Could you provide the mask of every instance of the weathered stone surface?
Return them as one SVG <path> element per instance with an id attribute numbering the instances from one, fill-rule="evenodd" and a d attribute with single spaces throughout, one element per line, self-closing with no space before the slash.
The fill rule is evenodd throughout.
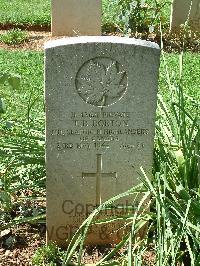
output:
<path id="1" fill-rule="evenodd" d="M 52 0 L 51 5 L 52 3 L 52 36 L 73 36 L 92 35 L 96 36 L 101 34 L 101 0 Z"/>
<path id="2" fill-rule="evenodd" d="M 153 141 L 154 137 L 156 102 L 158 75 L 160 52 L 158 45 L 149 42 L 126 38 L 114 37 L 80 37 L 58 40 L 47 43 L 45 48 L 46 118 L 46 159 L 47 181 L 47 222 L 48 240 L 56 241 L 60 245 L 66 244 L 66 239 L 70 239 L 74 232 L 95 206 L 120 193 L 124 192 L 139 183 L 140 166 L 143 166 L 147 173 L 151 172 L 153 153 Z M 115 224 L 108 227 L 95 227 L 89 235 L 88 243 L 101 244 L 115 242 L 120 238 L 119 233 L 112 233 L 120 226 Z M 125 206 L 133 203 L 123 198 L 119 203 Z"/>
<path id="3" fill-rule="evenodd" d="M 188 18 L 188 22 L 190 26 L 193 31 L 200 31 L 200 0 L 190 0 L 174 0 L 172 7 L 171 24 L 171 30 L 174 30 L 179 29 L 180 25 L 185 23 L 187 20 Z"/>

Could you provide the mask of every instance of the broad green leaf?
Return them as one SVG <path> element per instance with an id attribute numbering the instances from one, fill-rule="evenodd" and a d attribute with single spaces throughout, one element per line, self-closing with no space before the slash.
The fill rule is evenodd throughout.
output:
<path id="1" fill-rule="evenodd" d="M 20 85 L 20 81 L 21 79 L 19 75 L 6 73 L 0 73 L 0 84 L 3 84 L 7 81 L 11 86 L 14 90 L 15 90 L 19 89 Z"/>
<path id="2" fill-rule="evenodd" d="M 20 85 L 20 76 L 15 75 L 11 75 L 8 80 L 9 84 L 13 87 L 12 88 L 16 90 L 19 89 Z"/>

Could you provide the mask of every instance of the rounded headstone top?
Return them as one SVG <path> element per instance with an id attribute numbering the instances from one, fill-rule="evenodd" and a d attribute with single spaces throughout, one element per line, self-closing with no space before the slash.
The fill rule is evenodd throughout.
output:
<path id="1" fill-rule="evenodd" d="M 147 47 L 156 49 L 160 50 L 160 49 L 159 45 L 153 42 L 143 40 L 132 38 L 125 37 L 109 36 L 82 36 L 78 37 L 67 37 L 51 41 L 46 42 L 44 46 L 45 49 L 49 49 L 62 46 L 77 44 L 92 43 L 108 43 L 121 44 L 125 44 L 139 46 Z"/>

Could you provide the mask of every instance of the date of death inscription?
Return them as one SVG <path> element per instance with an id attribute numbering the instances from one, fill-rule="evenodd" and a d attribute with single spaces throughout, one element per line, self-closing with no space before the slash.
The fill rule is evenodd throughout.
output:
<path id="1" fill-rule="evenodd" d="M 134 126 L 134 120 L 131 116 L 132 114 L 128 112 L 101 112 L 93 113 L 84 112 L 76 113 L 74 112 L 69 115 L 69 118 L 66 123 L 67 126 L 63 126 L 63 128 L 55 128 L 50 130 L 51 137 L 53 137 L 55 142 L 56 148 L 59 151 L 72 150 L 76 149 L 83 150 L 93 150 L 91 149 L 99 150 L 112 148 L 112 144 L 116 146 L 116 144 L 119 149 L 127 151 L 140 151 L 144 149 L 145 145 L 145 140 L 149 134 L 149 129 L 145 127 Z"/>

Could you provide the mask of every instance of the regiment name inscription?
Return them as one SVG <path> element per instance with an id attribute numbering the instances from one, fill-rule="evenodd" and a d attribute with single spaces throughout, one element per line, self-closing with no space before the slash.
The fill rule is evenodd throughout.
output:
<path id="1" fill-rule="evenodd" d="M 64 140 L 69 136 L 75 136 L 73 143 L 63 142 L 56 142 L 57 150 L 61 151 L 68 149 L 87 149 L 87 150 L 100 148 L 105 149 L 111 148 L 111 143 L 116 141 L 120 148 L 128 151 L 132 151 L 133 149 L 140 150 L 144 147 L 144 143 L 141 139 L 135 143 L 134 139 L 131 139 L 131 142 L 125 144 L 124 141 L 121 137 L 125 135 L 136 136 L 145 136 L 149 134 L 149 129 L 143 128 L 132 128 L 130 127 L 133 120 L 131 117 L 131 112 L 126 112 L 122 113 L 118 112 L 106 113 L 107 112 L 97 113 L 90 113 L 84 112 L 77 113 L 73 112 L 70 116 L 71 122 L 73 129 L 51 129 L 51 135 L 55 137 L 63 137 Z"/>

